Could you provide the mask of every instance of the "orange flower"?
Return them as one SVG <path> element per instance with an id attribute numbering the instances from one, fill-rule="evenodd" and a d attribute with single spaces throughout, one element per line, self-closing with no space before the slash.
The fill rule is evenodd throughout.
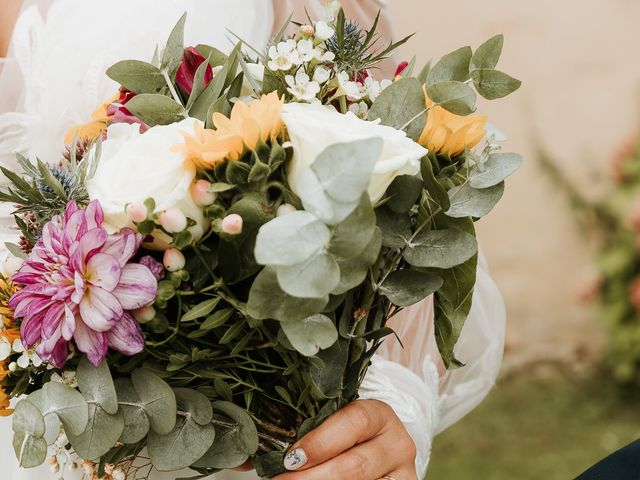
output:
<path id="1" fill-rule="evenodd" d="M 228 159 L 237 160 L 244 154 L 245 149 L 254 150 L 259 142 L 273 141 L 281 133 L 283 126 L 280 114 L 284 100 L 279 98 L 277 92 L 273 92 L 249 104 L 239 101 L 234 105 L 229 118 L 217 112 L 213 114 L 213 120 L 216 130 L 204 129 L 200 124 L 196 125 L 193 133 L 184 133 L 184 143 L 175 146 L 174 151 L 183 152 L 187 161 L 192 162 L 199 168 L 209 168 Z"/>
<path id="2" fill-rule="evenodd" d="M 5 389 L 0 388 L 0 417 L 4 417 L 9 416 L 13 414 L 14 410 L 8 408 L 10 405 L 10 401 L 9 397 L 4 390 Z"/>
<path id="3" fill-rule="evenodd" d="M 108 107 L 119 99 L 119 95 L 115 95 L 97 108 L 92 114 L 92 120 L 87 123 L 73 127 L 69 130 L 67 132 L 65 136 L 65 144 L 71 144 L 77 134 L 80 139 L 95 140 L 107 130 L 108 124 L 110 117 L 107 113 Z"/>
<path id="4" fill-rule="evenodd" d="M 425 127 L 419 139 L 419 143 L 424 146 L 431 152 L 448 155 L 454 157 L 477 145 L 485 137 L 485 127 L 488 117 L 479 115 L 460 116 L 449 112 L 443 108 L 434 104 L 426 94 L 426 88 L 424 88 L 426 105 L 429 110 Z"/>

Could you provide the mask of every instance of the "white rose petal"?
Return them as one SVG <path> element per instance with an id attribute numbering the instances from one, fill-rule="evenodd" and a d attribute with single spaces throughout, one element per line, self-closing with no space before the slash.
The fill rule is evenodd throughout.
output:
<path id="1" fill-rule="evenodd" d="M 294 152 L 288 174 L 288 180 L 294 192 L 299 194 L 301 185 L 305 183 L 304 173 L 326 147 L 333 144 L 379 137 L 384 143 L 382 154 L 375 167 L 368 188 L 369 196 L 374 203 L 380 200 L 393 180 L 399 175 L 416 175 L 420 168 L 420 160 L 428 151 L 406 136 L 405 132 L 386 126 L 380 125 L 379 121 L 373 122 L 362 120 L 352 113 L 342 114 L 333 109 L 316 104 L 311 105 L 294 103 L 284 105 L 281 116 L 287 127 Z"/>
<path id="2" fill-rule="evenodd" d="M 102 144 L 102 152 L 98 166 L 93 177 L 87 181 L 87 189 L 90 199 L 99 201 L 105 215 L 105 227 L 115 232 L 125 227 L 133 228 L 133 224 L 126 213 L 125 206 L 131 203 L 142 203 L 149 198 L 153 198 L 156 203 L 155 214 L 176 207 L 187 217 L 195 221 L 195 225 L 189 229 L 195 239 L 200 239 L 210 224 L 191 196 L 190 188 L 194 180 L 196 172 L 194 165 L 185 164 L 183 154 L 171 150 L 176 144 L 184 143 L 181 133 L 193 131 L 196 119 L 186 119 L 181 122 L 165 126 L 157 126 L 150 129 L 145 134 L 140 134 L 139 125 L 115 124 L 109 127 L 106 140 Z"/>

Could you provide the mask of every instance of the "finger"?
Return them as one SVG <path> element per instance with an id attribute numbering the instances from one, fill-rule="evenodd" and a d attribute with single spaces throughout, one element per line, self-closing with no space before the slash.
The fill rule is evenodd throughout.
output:
<path id="1" fill-rule="evenodd" d="M 274 480 L 324 480 L 328 479 L 337 480 L 378 480 L 390 471 L 394 471 L 401 466 L 402 460 L 388 455 L 389 446 L 383 437 L 378 437 L 370 441 L 360 444 L 325 462 L 310 468 L 277 476 Z M 399 478 L 396 480 L 405 480 Z"/>
<path id="2" fill-rule="evenodd" d="M 418 480 L 414 465 L 409 466 L 403 469 L 394 471 L 390 473 L 388 473 L 384 476 L 379 479 L 382 480 Z"/>
<path id="3" fill-rule="evenodd" d="M 311 468 L 339 455 L 356 445 L 379 435 L 385 428 L 387 422 L 395 417 L 391 408 L 382 402 L 374 400 L 363 400 L 354 402 L 332 415 L 320 426 L 303 437 L 285 456 L 284 465 L 287 470 L 298 470 Z"/>

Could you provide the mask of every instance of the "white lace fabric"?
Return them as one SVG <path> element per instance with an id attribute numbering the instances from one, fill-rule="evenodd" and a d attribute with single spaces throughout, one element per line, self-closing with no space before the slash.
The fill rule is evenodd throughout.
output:
<path id="1" fill-rule="evenodd" d="M 59 161 L 65 132 L 74 125 L 88 121 L 93 110 L 117 90 L 117 85 L 104 75 L 106 68 L 120 59 L 133 58 L 148 60 L 157 44 L 163 44 L 170 30 L 185 10 L 188 14 L 186 43 L 190 44 L 207 43 L 227 51 L 231 48 L 227 28 L 254 45 L 261 46 L 267 42 L 282 11 L 290 6 L 290 0 L 208 0 L 27 0 L 14 32 L 9 57 L 0 64 L 0 165 L 15 169 L 15 152 L 53 162 Z M 457 357 L 467 366 L 447 373 L 442 367 L 433 334 L 433 311 L 431 298 L 404 311 L 390 322 L 405 345 L 403 349 L 393 337 L 388 338 L 374 359 L 361 390 L 361 398 L 376 398 L 389 404 L 406 426 L 417 446 L 416 472 L 421 479 L 427 469 L 433 436 L 457 421 L 481 401 L 493 385 L 499 369 L 504 341 L 505 313 L 500 295 L 488 273 L 485 260 L 481 259 L 473 307 L 456 348 Z M 11 420 L 0 420 L 0 460 L 8 480 L 42 480 L 54 478 L 46 466 L 30 470 L 18 469 L 11 447 Z M 16 242 L 17 234 L 10 216 L 12 205 L 0 205 L 0 249 L 6 240 Z M 377 0 L 343 1 L 345 7 L 364 17 L 360 22 L 366 25 L 371 11 L 379 7 Z M 224 472 L 216 477 L 222 480 L 255 479 L 255 474 Z M 298 9 L 304 2 L 311 12 L 320 11 L 319 0 L 295 2 Z M 176 479 L 176 474 L 153 473 L 151 480 Z M 79 472 L 64 476 L 70 480 L 82 478 Z"/>

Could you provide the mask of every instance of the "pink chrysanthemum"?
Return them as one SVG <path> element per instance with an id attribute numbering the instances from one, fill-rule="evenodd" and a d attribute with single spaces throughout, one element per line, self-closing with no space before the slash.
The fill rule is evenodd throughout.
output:
<path id="1" fill-rule="evenodd" d="M 157 280 L 147 266 L 129 262 L 140 246 L 142 236 L 127 228 L 111 236 L 102 228 L 103 212 L 98 202 L 94 200 L 83 211 L 73 201 L 68 204 L 64 215 L 56 216 L 45 226 L 41 237 L 23 266 L 13 277 L 13 282 L 25 286 L 10 299 L 10 306 L 15 309 L 15 316 L 22 318 L 21 333 L 23 343 L 28 349 L 37 344 L 36 351 L 41 358 L 59 368 L 63 367 L 69 355 L 69 342 L 73 339 L 77 347 L 95 366 L 99 365 L 110 347 L 127 355 L 133 355 L 143 350 L 144 340 L 139 325 L 129 312 L 152 303 L 157 293 Z"/>

